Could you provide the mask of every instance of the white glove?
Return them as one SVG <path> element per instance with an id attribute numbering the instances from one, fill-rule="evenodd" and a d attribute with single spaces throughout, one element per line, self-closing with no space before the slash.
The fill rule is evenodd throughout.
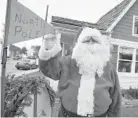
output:
<path id="1" fill-rule="evenodd" d="M 52 57 L 53 57 L 62 50 L 61 47 L 60 42 L 61 34 L 57 33 L 56 35 L 51 34 L 45 35 L 43 40 L 42 45 L 39 52 L 39 58 L 42 60 L 47 60 L 51 58 Z"/>
<path id="2" fill-rule="evenodd" d="M 44 36 L 43 43 L 45 49 L 48 50 L 52 49 L 54 46 L 56 42 L 56 36 L 52 34 L 47 34 L 49 35 Z"/>
<path id="3" fill-rule="evenodd" d="M 50 50 L 58 43 L 60 43 L 60 39 L 61 35 L 59 34 L 55 35 L 51 34 L 47 34 L 49 35 L 44 36 L 43 43 L 44 47 L 46 50 Z"/>

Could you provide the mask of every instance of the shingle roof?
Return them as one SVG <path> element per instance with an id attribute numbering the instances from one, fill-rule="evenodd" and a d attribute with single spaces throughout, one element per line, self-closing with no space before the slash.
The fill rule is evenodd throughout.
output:
<path id="1" fill-rule="evenodd" d="M 52 23 L 56 23 L 61 24 L 68 25 L 76 27 L 88 26 L 94 28 L 98 27 L 97 26 L 96 24 L 82 21 L 75 20 L 61 17 L 56 16 L 52 16 Z"/>
<path id="2" fill-rule="evenodd" d="M 98 25 L 94 23 L 87 22 L 75 20 L 61 17 L 57 16 L 52 16 L 52 20 L 51 24 L 52 24 L 54 25 L 52 26 L 65 28 L 77 31 L 83 26 L 87 26 L 93 28 L 97 28 L 98 30 Z M 101 33 L 106 34 L 108 34 L 108 32 L 106 32 L 103 30 L 101 30 Z"/>
<path id="3" fill-rule="evenodd" d="M 98 27 L 98 29 L 103 30 L 107 30 L 112 24 L 119 16 L 128 5 L 132 0 L 125 0 L 123 1 L 111 10 L 99 19 L 97 23 Z"/>

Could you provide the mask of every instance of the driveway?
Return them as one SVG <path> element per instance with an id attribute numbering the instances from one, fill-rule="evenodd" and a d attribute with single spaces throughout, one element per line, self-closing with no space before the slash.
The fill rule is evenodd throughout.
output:
<path id="1" fill-rule="evenodd" d="M 23 74 L 27 74 L 31 72 L 36 72 L 36 70 L 39 71 L 37 70 L 39 69 L 29 70 L 20 70 L 16 69 L 15 65 L 17 62 L 17 60 L 8 59 L 6 65 L 6 75 L 10 74 L 14 74 L 18 76 L 19 75 Z M 0 65 L 0 74 L 1 72 L 1 63 Z"/>

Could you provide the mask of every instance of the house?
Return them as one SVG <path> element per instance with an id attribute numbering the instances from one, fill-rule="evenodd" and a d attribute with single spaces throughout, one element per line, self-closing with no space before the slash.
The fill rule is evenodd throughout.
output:
<path id="1" fill-rule="evenodd" d="M 119 78 L 121 85 L 122 88 L 137 87 L 138 87 L 138 0 L 124 0 L 119 4 L 99 19 L 97 23 L 96 24 L 80 21 L 65 18 L 54 16 L 52 18 L 52 22 L 51 22 L 55 27 L 55 28 L 61 32 L 61 38 L 63 49 L 63 54 L 64 56 L 69 49 L 67 48 L 72 48 L 74 44 L 76 41 L 78 32 L 81 27 L 86 26 L 99 29 L 104 36 L 108 38 L 110 43 L 112 47 L 111 52 L 112 58 L 111 56 L 111 61 L 116 69 L 118 73 Z"/>
<path id="2" fill-rule="evenodd" d="M 9 47 L 8 45 L 7 56 L 11 58 L 12 58 L 16 56 L 19 56 L 21 53 L 21 49 L 18 47 L 14 45 L 10 45 Z"/>
<path id="3" fill-rule="evenodd" d="M 138 0 L 124 0 L 123 2 L 118 5 L 102 17 L 100 19 L 97 23 L 98 27 L 98 29 L 103 30 L 107 32 L 110 32 L 110 41 L 113 46 L 112 55 L 112 62 L 115 66 L 119 76 L 121 84 L 122 83 L 123 83 L 122 86 L 127 87 L 129 86 L 138 87 Z"/>

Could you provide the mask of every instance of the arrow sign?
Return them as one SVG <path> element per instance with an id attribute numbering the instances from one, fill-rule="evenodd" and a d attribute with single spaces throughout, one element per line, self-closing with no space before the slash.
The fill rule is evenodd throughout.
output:
<path id="1" fill-rule="evenodd" d="M 12 0 L 11 5 L 10 18 L 10 22 L 8 38 L 8 44 L 11 44 L 23 41 L 26 41 L 32 39 L 38 38 L 49 33 L 54 32 L 54 28 L 49 24 L 44 21 L 46 20 L 44 20 L 40 17 L 24 6 L 15 0 Z"/>

